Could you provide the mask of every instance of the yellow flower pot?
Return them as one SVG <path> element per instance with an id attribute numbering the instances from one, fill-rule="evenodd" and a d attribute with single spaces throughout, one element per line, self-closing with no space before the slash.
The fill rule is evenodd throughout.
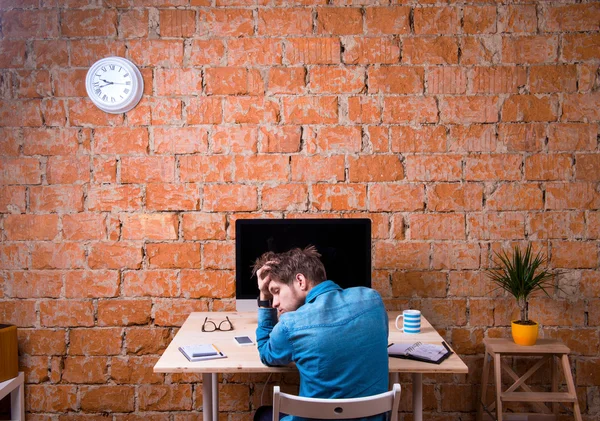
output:
<path id="1" fill-rule="evenodd" d="M 528 346 L 535 345 L 537 339 L 538 333 L 538 323 L 531 321 L 536 324 L 528 325 L 519 324 L 516 320 L 511 321 L 512 335 L 513 339 L 516 344 L 521 345 Z"/>

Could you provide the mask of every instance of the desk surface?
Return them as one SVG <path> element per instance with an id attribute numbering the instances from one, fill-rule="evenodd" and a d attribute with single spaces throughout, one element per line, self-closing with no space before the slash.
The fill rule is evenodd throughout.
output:
<path id="1" fill-rule="evenodd" d="M 246 335 L 255 340 L 255 331 L 257 324 L 257 313 L 253 312 L 244 313 L 230 312 L 192 312 L 154 367 L 154 372 L 161 373 L 179 373 L 183 372 L 200 373 L 221 373 L 244 372 L 258 373 L 263 372 L 292 372 L 297 370 L 294 366 L 278 367 L 268 367 L 261 363 L 256 346 L 239 346 L 234 343 L 233 336 L 241 336 Z M 468 368 L 458 355 L 454 354 L 439 365 L 390 357 L 389 372 L 424 373 L 468 373 Z M 443 339 L 423 316 L 421 334 L 405 334 L 398 331 L 394 324 L 396 316 L 401 312 L 389 312 L 389 342 L 407 342 L 440 343 Z M 212 343 L 227 356 L 227 358 L 202 361 L 198 362 L 190 362 L 179 352 L 178 347 L 196 343 Z M 217 322 L 224 320 L 227 315 L 234 326 L 234 331 L 224 332 L 218 331 L 206 333 L 201 331 L 201 327 L 206 317 Z"/>

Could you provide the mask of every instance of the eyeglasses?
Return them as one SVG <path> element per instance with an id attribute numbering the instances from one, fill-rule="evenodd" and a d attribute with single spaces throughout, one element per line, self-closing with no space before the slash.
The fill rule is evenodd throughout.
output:
<path id="1" fill-rule="evenodd" d="M 229 331 L 233 330 L 232 324 L 226 315 L 226 320 L 221 321 L 218 325 L 214 322 L 208 320 L 207 316 L 202 326 L 202 332 L 225 331 Z"/>

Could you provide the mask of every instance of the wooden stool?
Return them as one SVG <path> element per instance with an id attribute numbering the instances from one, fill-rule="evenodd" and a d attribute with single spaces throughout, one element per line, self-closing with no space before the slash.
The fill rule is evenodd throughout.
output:
<path id="1" fill-rule="evenodd" d="M 507 419 L 506 413 L 502 414 L 503 402 L 531 402 L 544 414 L 558 415 L 558 402 L 569 402 L 574 404 L 573 410 L 576 421 L 582 420 L 568 358 L 569 348 L 559 341 L 551 339 L 538 339 L 536 344 L 532 346 L 522 346 L 515 344 L 512 340 L 504 338 L 484 338 L 485 352 L 482 379 L 481 399 L 478 406 L 477 421 L 482 421 L 483 411 L 491 415 L 491 411 L 496 410 L 497 421 L 502 421 Z M 552 392 L 535 392 L 524 382 L 530 377 L 549 359 L 552 376 Z M 523 356 L 540 356 L 543 358 L 520 377 L 505 363 L 501 362 L 501 357 L 510 355 Z M 496 392 L 496 401 L 486 405 L 485 395 L 488 382 L 490 359 L 494 364 L 494 380 Z M 560 359 L 568 390 L 567 394 L 558 392 L 559 368 L 555 361 L 555 357 Z M 515 382 L 506 391 L 502 391 L 501 371 L 502 367 Z M 548 407 L 544 402 L 552 402 L 552 412 Z M 520 387 L 525 391 L 515 392 Z M 521 416 L 519 419 L 526 419 Z"/>

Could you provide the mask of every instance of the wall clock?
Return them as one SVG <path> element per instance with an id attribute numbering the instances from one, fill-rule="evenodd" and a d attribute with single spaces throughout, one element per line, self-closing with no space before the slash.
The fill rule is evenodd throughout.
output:
<path id="1" fill-rule="evenodd" d="M 95 105 L 100 109 L 108 113 L 118 114 L 126 112 L 135 107 L 142 97 L 144 85 L 140 70 L 130 61 L 121 57 L 108 57 L 96 61 L 89 69 L 86 76 L 86 86 L 87 94 Z"/>

